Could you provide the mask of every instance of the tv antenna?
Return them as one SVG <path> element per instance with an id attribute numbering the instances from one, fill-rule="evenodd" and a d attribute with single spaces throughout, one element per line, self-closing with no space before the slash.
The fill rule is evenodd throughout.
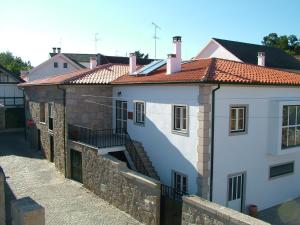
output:
<path id="1" fill-rule="evenodd" d="M 154 57 L 156 60 L 156 48 L 157 44 L 156 43 L 157 39 L 159 39 L 159 37 L 157 35 L 157 29 L 161 30 L 161 29 L 156 23 L 152 22 L 152 24 L 154 27 L 154 36 L 153 37 L 154 41 L 155 53 L 155 57 Z"/>
<path id="2" fill-rule="evenodd" d="M 101 39 L 99 38 L 98 37 L 99 33 L 94 33 L 94 49 L 96 54 L 97 52 L 97 42 Z"/>

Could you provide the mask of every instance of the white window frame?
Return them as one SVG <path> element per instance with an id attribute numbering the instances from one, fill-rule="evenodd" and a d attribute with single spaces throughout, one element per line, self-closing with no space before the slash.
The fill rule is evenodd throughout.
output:
<path id="1" fill-rule="evenodd" d="M 188 134 L 189 126 L 189 109 L 188 105 L 182 104 L 173 104 L 172 107 L 172 132 L 175 133 L 184 134 Z M 180 127 L 178 128 L 174 127 L 176 126 L 175 117 L 175 108 L 176 108 L 179 107 L 182 109 L 185 108 L 186 110 L 186 119 L 185 117 L 186 124 L 185 129 L 183 128 L 184 118 L 181 118 L 181 115 L 183 115 L 183 110 L 180 110 Z"/>
<path id="2" fill-rule="evenodd" d="M 40 112 L 39 119 L 40 123 L 46 123 L 46 103 L 44 102 L 40 102 L 39 104 Z M 42 114 L 41 110 L 42 106 L 43 104 L 43 109 L 44 109 Z M 41 120 L 41 119 L 43 115 L 43 120 Z"/>
<path id="3" fill-rule="evenodd" d="M 134 101 L 134 123 L 137 125 L 145 125 L 145 120 L 146 110 L 146 106 L 144 105 L 146 105 L 144 101 Z M 142 104 L 143 106 L 142 114 L 140 114 L 140 119 L 138 115 L 137 106 L 138 104 Z M 142 119 L 143 117 L 143 121 Z"/>
<path id="4" fill-rule="evenodd" d="M 295 173 L 295 161 L 288 161 L 290 162 L 278 163 L 280 164 L 271 165 L 269 168 L 269 180 L 271 180 L 287 176 L 292 175 Z M 279 166 L 287 165 L 288 164 L 292 164 L 293 166 L 293 171 L 291 172 L 286 173 L 279 175 L 271 177 L 271 168 Z"/>
<path id="5" fill-rule="evenodd" d="M 64 69 L 68 68 L 68 63 L 66 62 L 63 63 L 63 67 Z"/>
<path id="6" fill-rule="evenodd" d="M 172 171 L 171 175 L 172 177 L 172 186 L 175 190 L 186 193 L 188 193 L 189 184 L 188 181 L 188 176 L 186 174 L 173 170 Z M 180 187 L 179 191 L 177 188 L 177 185 L 175 177 L 179 176 L 181 181 L 180 183 Z M 187 179 L 186 180 L 186 189 L 187 190 L 183 191 L 183 178 Z"/>
<path id="7" fill-rule="evenodd" d="M 229 112 L 229 131 L 230 135 L 240 134 L 244 134 L 247 133 L 248 113 L 248 105 L 230 105 Z M 243 109 L 244 114 L 243 117 L 243 128 L 241 129 L 238 128 L 239 119 L 239 109 Z M 233 130 L 231 127 L 231 122 L 233 119 L 231 116 L 231 113 L 234 108 L 236 111 L 235 122 L 235 126 Z"/>
<path id="8" fill-rule="evenodd" d="M 297 124 L 298 120 L 300 121 L 300 117 L 299 120 L 297 114 L 298 107 L 300 111 L 300 105 L 292 104 L 285 104 L 287 105 L 283 105 L 281 111 L 282 109 L 282 115 L 281 132 L 282 132 L 281 137 L 281 149 L 283 150 L 294 147 L 300 146 L 300 144 L 297 144 L 297 127 L 299 127 L 300 129 L 300 123 Z M 290 115 L 290 107 L 296 107 L 295 120 L 295 124 L 291 125 L 289 125 Z M 291 128 L 295 129 L 294 134 L 294 141 L 293 143 L 289 145 L 289 129 Z M 283 129 L 287 129 L 287 146 L 285 147 L 283 147 L 282 138 L 283 140 Z M 287 125 L 283 125 L 283 120 L 284 114 L 283 116 L 284 111 L 284 107 L 288 107 L 288 111 L 286 112 L 288 113 L 287 118 Z"/>

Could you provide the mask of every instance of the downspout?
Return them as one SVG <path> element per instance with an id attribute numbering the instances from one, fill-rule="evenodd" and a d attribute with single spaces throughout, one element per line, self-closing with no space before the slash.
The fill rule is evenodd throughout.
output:
<path id="1" fill-rule="evenodd" d="M 64 121 L 63 126 L 63 130 L 64 136 L 63 134 L 64 149 L 64 153 L 65 157 L 64 162 L 64 168 L 65 178 L 67 175 L 66 162 L 67 156 L 66 151 L 67 153 L 66 148 L 66 90 L 64 88 L 60 88 L 58 84 L 57 87 L 60 91 L 61 89 L 63 93 L 63 98 L 64 114 L 63 119 Z"/>
<path id="2" fill-rule="evenodd" d="M 211 139 L 211 156 L 210 173 L 210 201 L 212 201 L 213 197 L 213 184 L 214 166 L 214 142 L 215 118 L 215 92 L 220 89 L 220 85 L 219 83 L 216 89 L 212 90 L 212 116 Z"/>

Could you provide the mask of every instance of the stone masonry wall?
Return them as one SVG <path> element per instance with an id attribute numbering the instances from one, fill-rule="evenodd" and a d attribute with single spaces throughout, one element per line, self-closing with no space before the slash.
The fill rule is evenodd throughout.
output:
<path id="1" fill-rule="evenodd" d="M 189 224 L 198 225 L 254 225 L 252 224 L 259 225 L 270 225 L 270 224 L 241 213 L 236 211 L 208 201 L 203 199 L 196 196 L 183 196 L 182 220 L 182 225 L 191 225 Z"/>
<path id="2" fill-rule="evenodd" d="M 63 91 L 59 89 L 55 85 L 51 86 L 42 86 L 26 87 L 24 91 L 25 95 L 26 103 L 25 111 L 26 117 L 26 121 L 32 119 L 34 123 L 33 127 L 29 127 L 26 123 L 27 138 L 34 148 L 38 149 L 38 129 L 41 133 L 41 144 L 42 152 L 47 159 L 50 160 L 50 135 L 52 135 L 54 140 L 54 162 L 56 166 L 60 172 L 64 173 L 65 169 L 64 132 L 64 113 L 65 109 L 63 103 Z M 48 103 L 53 101 L 54 112 L 53 127 L 53 131 L 48 130 Z M 45 116 L 46 122 L 44 123 L 40 122 L 40 105 L 41 101 L 45 103 Z"/>
<path id="3" fill-rule="evenodd" d="M 125 163 L 122 162 L 109 155 L 97 155 L 97 149 L 92 147 L 74 142 L 68 140 L 68 156 L 67 160 L 68 168 L 68 175 L 70 175 L 70 149 L 82 152 L 83 183 L 85 187 L 93 191 L 94 193 L 118 208 L 126 212 L 141 222 L 148 225 L 158 225 L 160 222 L 160 184 L 154 179 L 147 177 L 128 169 Z"/>
<path id="4" fill-rule="evenodd" d="M 0 166 L 0 225 L 4 225 L 6 224 L 5 209 L 5 194 L 4 189 L 5 179 L 5 175 L 2 168 Z"/>
<path id="5" fill-rule="evenodd" d="M 78 125 L 95 129 L 112 129 L 112 87 L 109 85 L 69 85 L 64 87 L 66 90 L 67 108 L 66 106 L 67 114 L 67 119 L 68 123 Z"/>
<path id="6" fill-rule="evenodd" d="M 197 182 L 198 184 L 198 191 L 197 195 L 198 195 L 208 200 L 210 193 L 209 194 L 210 170 L 210 145 L 211 139 L 210 135 L 211 129 L 211 86 L 209 85 L 200 85 L 199 88 L 199 110 L 198 115 L 199 125 L 197 133 L 198 133 L 198 144 L 197 148 L 198 156 L 197 168 L 199 173 Z"/>

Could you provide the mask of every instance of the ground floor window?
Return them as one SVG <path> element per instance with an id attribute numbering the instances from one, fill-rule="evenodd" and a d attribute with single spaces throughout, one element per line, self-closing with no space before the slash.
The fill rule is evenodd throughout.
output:
<path id="1" fill-rule="evenodd" d="M 173 171 L 172 174 L 172 178 L 173 188 L 177 190 L 178 191 L 186 193 L 188 192 L 188 180 L 187 176 L 183 174 L 176 171 Z"/>
<path id="2" fill-rule="evenodd" d="M 291 162 L 282 164 L 278 165 L 275 165 L 270 167 L 270 178 L 273 178 L 278 177 L 284 175 L 292 174 L 294 171 L 294 162 Z"/>

